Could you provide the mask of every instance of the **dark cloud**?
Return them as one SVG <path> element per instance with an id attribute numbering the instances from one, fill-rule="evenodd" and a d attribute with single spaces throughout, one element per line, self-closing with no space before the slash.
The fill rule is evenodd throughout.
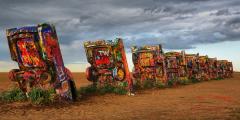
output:
<path id="1" fill-rule="evenodd" d="M 225 25 L 227 26 L 225 27 L 238 28 L 240 27 L 240 16 L 235 18 L 234 18 L 227 21 Z"/>
<path id="2" fill-rule="evenodd" d="M 214 43 L 226 41 L 233 41 L 240 40 L 240 13 L 240 0 L 154 0 L 80 0 L 51 0 L 45 1 L 21 0 L 3 0 L 0 5 L 0 29 L 2 33 L 0 35 L 0 47 L 1 55 L 0 60 L 9 60 L 9 54 L 5 34 L 5 29 L 7 28 L 18 27 L 26 25 L 33 25 L 44 22 L 50 22 L 55 24 L 62 49 L 64 58 L 67 63 L 78 61 L 86 61 L 82 44 L 82 42 L 86 40 L 105 39 L 113 39 L 116 37 L 121 37 L 125 39 L 124 42 L 128 51 L 132 45 L 157 44 L 163 44 L 163 47 L 169 49 L 192 49 L 196 44 Z"/>
<path id="3" fill-rule="evenodd" d="M 221 9 L 223 10 L 218 10 L 216 13 L 217 16 L 224 15 L 231 15 L 231 12 L 230 14 L 229 9 Z"/>

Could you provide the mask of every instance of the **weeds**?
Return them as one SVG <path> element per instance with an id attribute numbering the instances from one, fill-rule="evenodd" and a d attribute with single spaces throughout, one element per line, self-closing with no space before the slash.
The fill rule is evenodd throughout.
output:
<path id="1" fill-rule="evenodd" d="M 154 82 L 151 80 L 144 80 L 143 84 L 143 88 L 146 89 L 153 88 L 154 86 Z"/>
<path id="2" fill-rule="evenodd" d="M 82 87 L 78 90 L 78 94 L 83 95 L 87 94 L 91 94 L 96 93 L 97 89 L 98 88 L 94 85 L 90 85 L 86 87 Z"/>
<path id="3" fill-rule="evenodd" d="M 114 93 L 121 95 L 123 95 L 127 94 L 128 91 L 124 88 L 122 87 L 117 87 L 114 89 Z"/>
<path id="4" fill-rule="evenodd" d="M 122 86 L 116 87 L 110 84 L 106 84 L 106 85 L 99 87 L 98 87 L 94 85 L 90 85 L 85 87 L 81 87 L 78 92 L 78 94 L 83 95 L 99 94 L 103 95 L 104 94 L 109 93 L 113 93 L 122 95 L 127 94 L 127 91 L 124 86 Z"/>
<path id="5" fill-rule="evenodd" d="M 153 88 L 155 86 L 155 82 L 152 80 L 151 80 L 147 79 L 149 80 L 139 81 L 141 80 L 136 80 L 136 82 L 133 87 L 134 87 L 134 89 L 138 90 L 142 89 L 146 89 Z"/>
<path id="6" fill-rule="evenodd" d="M 11 89 L 8 91 L 6 91 L 2 93 L 1 93 L 0 97 L 1 101 L 8 102 L 23 101 L 27 100 L 27 98 L 24 92 L 22 92 L 22 90 L 18 88 L 15 88 Z"/>
<path id="7" fill-rule="evenodd" d="M 191 83 L 196 83 L 201 82 L 199 80 L 194 77 L 193 76 L 190 80 Z"/>
<path id="8" fill-rule="evenodd" d="M 179 83 L 181 85 L 186 85 L 190 84 L 191 80 L 190 82 L 189 79 L 182 79 L 184 80 L 180 80 Z"/>
<path id="9" fill-rule="evenodd" d="M 162 88 L 166 88 L 166 85 L 160 81 L 157 81 L 154 86 L 157 88 L 162 89 Z"/>
<path id="10" fill-rule="evenodd" d="M 39 105 L 44 104 L 48 104 L 54 102 L 55 98 L 55 90 L 53 89 L 48 90 L 44 90 L 39 88 L 33 88 L 30 93 L 29 91 L 29 93 L 28 96 L 29 94 L 29 99 L 31 102 L 31 103 Z"/>
<path id="11" fill-rule="evenodd" d="M 55 97 L 55 91 L 54 89 L 48 90 L 43 90 L 39 88 L 33 88 L 28 94 L 28 98 L 26 95 L 21 89 L 17 88 L 13 88 L 8 91 L 2 92 L 0 95 L 0 97 L 1 101 L 6 102 L 12 102 L 23 101 L 27 101 L 29 99 L 32 104 L 46 104 L 54 101 Z"/>
<path id="12" fill-rule="evenodd" d="M 136 80 L 136 82 L 133 86 L 134 89 L 137 90 L 141 89 L 142 88 L 140 80 Z"/>
<path id="13" fill-rule="evenodd" d="M 101 93 L 99 94 L 113 93 L 115 88 L 111 85 L 109 84 L 107 84 L 102 87 L 98 88 L 98 91 L 97 92 Z"/>
<path id="14" fill-rule="evenodd" d="M 171 79 L 170 81 L 169 79 L 167 83 L 168 87 L 172 87 L 176 85 L 177 81 L 177 79 Z"/>
<path id="15" fill-rule="evenodd" d="M 222 77 L 218 77 L 214 80 L 223 80 L 223 78 Z"/>

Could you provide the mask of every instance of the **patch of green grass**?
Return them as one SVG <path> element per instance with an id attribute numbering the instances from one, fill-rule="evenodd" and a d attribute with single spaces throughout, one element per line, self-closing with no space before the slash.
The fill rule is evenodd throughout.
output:
<path id="1" fill-rule="evenodd" d="M 143 84 L 143 88 L 146 89 L 153 88 L 154 86 L 154 82 L 151 80 L 144 80 Z"/>
<path id="2" fill-rule="evenodd" d="M 193 77 L 190 79 L 191 84 L 192 83 L 196 83 L 201 82 L 199 80 Z"/>
<path id="3" fill-rule="evenodd" d="M 110 84 L 105 84 L 104 86 L 98 87 L 94 85 L 90 85 L 85 87 L 81 87 L 78 92 L 78 94 L 82 95 L 86 95 L 97 94 L 103 95 L 107 93 L 113 93 L 121 95 L 127 94 L 127 90 L 125 89 L 125 85 L 121 86 L 118 86 L 116 87 Z"/>
<path id="4" fill-rule="evenodd" d="M 166 88 L 166 85 L 160 81 L 157 81 L 154 86 L 155 87 L 160 89 L 165 88 Z"/>
<path id="5" fill-rule="evenodd" d="M 39 88 L 34 88 L 29 92 L 28 97 L 29 95 L 29 101 L 30 99 L 31 103 L 39 105 L 46 104 L 48 104 L 54 102 L 55 98 L 55 90 L 53 89 L 48 90 L 44 90 Z"/>
<path id="6" fill-rule="evenodd" d="M 169 79 L 167 83 L 168 87 L 174 87 L 172 86 L 176 85 L 177 81 L 177 79 L 171 79 L 170 81 Z"/>
<path id="7" fill-rule="evenodd" d="M 22 90 L 18 88 L 12 88 L 14 89 L 10 89 L 9 91 L 2 92 L 0 95 L 0 97 L 1 101 L 8 102 L 23 101 L 27 100 L 27 98 L 24 92 L 22 92 Z"/>
<path id="8" fill-rule="evenodd" d="M 116 94 L 123 95 L 127 94 L 128 91 L 124 88 L 122 87 L 116 87 L 114 90 L 115 95 Z"/>
<path id="9" fill-rule="evenodd" d="M 179 83 L 181 85 L 187 85 L 191 83 L 192 82 L 188 79 L 182 79 L 184 80 L 180 80 Z"/>
<path id="10" fill-rule="evenodd" d="M 128 86 L 128 82 L 124 81 L 125 82 L 119 82 L 118 85 L 120 87 L 127 87 Z"/>
<path id="11" fill-rule="evenodd" d="M 137 90 L 142 89 L 141 83 L 140 80 L 136 80 L 136 82 L 133 86 L 134 89 Z"/>
<path id="12" fill-rule="evenodd" d="M 88 85 L 90 86 L 82 87 L 78 90 L 78 94 L 82 95 L 89 94 L 96 93 L 97 89 L 98 88 L 94 85 Z"/>
<path id="13" fill-rule="evenodd" d="M 98 91 L 100 94 L 113 93 L 115 88 L 113 88 L 115 87 L 109 84 L 107 84 L 102 87 L 98 88 Z"/>
<path id="14" fill-rule="evenodd" d="M 112 93 L 123 95 L 128 93 L 127 92 L 125 85 L 123 86 L 116 86 L 116 87 L 110 84 L 107 84 L 102 87 L 99 87 L 97 90 L 97 92 L 101 94 Z"/>
<path id="15" fill-rule="evenodd" d="M 222 77 L 218 77 L 214 80 L 223 80 L 223 78 Z"/>

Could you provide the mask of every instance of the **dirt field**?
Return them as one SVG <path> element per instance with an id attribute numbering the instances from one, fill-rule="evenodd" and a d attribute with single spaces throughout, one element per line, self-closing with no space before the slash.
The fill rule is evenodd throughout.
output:
<path id="1" fill-rule="evenodd" d="M 125 120 L 132 119 L 137 120 L 142 119 L 149 120 L 172 119 L 179 119 L 183 120 L 190 119 L 205 119 L 209 120 L 218 119 L 233 119 L 240 120 L 240 73 L 235 73 L 234 78 L 217 81 L 211 81 L 173 88 L 158 90 L 147 90 L 136 93 L 136 96 L 125 96 L 110 94 L 107 95 L 90 97 L 80 101 L 70 104 L 59 104 L 45 107 L 33 106 L 27 103 L 16 103 L 6 104 L 0 103 L 0 120 L 23 119 L 27 120 L 36 119 L 48 120 L 57 119 L 67 120 L 70 119 L 95 120 L 103 119 L 110 120 L 116 120 L 120 119 Z M 6 73 L 0 73 L 0 91 L 6 90 L 11 85 L 7 78 Z M 84 74 L 76 73 L 74 75 L 78 87 L 89 84 L 89 83 L 85 78 Z"/>

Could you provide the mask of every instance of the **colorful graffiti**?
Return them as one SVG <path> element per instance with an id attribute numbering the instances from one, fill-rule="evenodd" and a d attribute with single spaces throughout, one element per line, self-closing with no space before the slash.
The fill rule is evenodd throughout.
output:
<path id="1" fill-rule="evenodd" d="M 232 76 L 233 72 L 233 66 L 232 62 L 227 61 L 229 62 L 227 62 L 226 75 L 227 73 L 226 77 L 229 77 L 227 78 L 232 77 L 234 76 Z"/>
<path id="2" fill-rule="evenodd" d="M 90 41 L 85 42 L 84 45 L 88 62 L 92 65 L 86 69 L 86 73 L 87 77 L 88 80 L 93 82 L 95 85 L 102 86 L 109 84 L 116 86 L 117 85 L 123 86 L 130 91 L 132 91 L 132 79 L 131 79 L 129 70 L 123 44 L 123 40 L 119 38 L 118 37 L 115 41 L 109 40 L 99 40 L 94 42 Z"/>
<path id="3" fill-rule="evenodd" d="M 153 83 L 160 82 L 164 84 L 166 84 L 167 74 L 166 75 L 165 62 L 165 57 L 164 57 L 161 45 L 157 45 L 155 46 L 148 46 L 138 47 L 136 46 L 132 47 L 132 58 L 134 66 L 133 71 L 133 77 L 139 82 L 140 82 L 142 86 L 144 82 L 149 81 Z"/>
<path id="4" fill-rule="evenodd" d="M 217 79 L 218 78 L 218 74 L 216 73 L 218 73 L 217 62 L 217 58 L 208 58 L 208 69 L 209 79 Z"/>
<path id="5" fill-rule="evenodd" d="M 7 35 L 8 43 L 12 60 L 18 62 L 19 69 L 14 69 L 9 72 L 9 76 L 10 80 L 17 82 L 22 91 L 28 94 L 32 87 L 37 87 L 44 89 L 49 89 L 54 88 L 57 94 L 67 99 L 74 100 L 76 97 L 76 90 L 74 81 L 71 72 L 64 65 L 64 64 L 55 28 L 53 25 L 47 24 L 40 24 L 35 26 L 7 29 Z M 150 82 L 154 84 L 160 83 L 165 85 L 172 81 L 173 85 L 190 79 L 194 79 L 198 81 L 232 77 L 233 71 L 233 63 L 226 60 L 217 60 L 217 58 L 210 58 L 207 56 L 199 56 L 199 54 L 185 54 L 185 51 L 177 52 L 168 52 L 164 53 L 161 45 L 153 45 L 151 46 L 146 46 L 140 47 L 134 46 L 131 48 L 132 52 L 132 59 L 134 66 L 132 74 L 136 81 L 142 84 L 145 82 Z M 106 40 L 90 41 L 84 42 L 84 46 L 88 62 L 92 65 L 86 69 L 86 75 L 88 80 L 100 87 L 109 84 L 123 87 L 132 93 L 133 89 L 133 81 L 131 77 L 127 62 L 126 54 L 124 48 L 123 41 L 120 37 L 115 40 Z"/>
<path id="6" fill-rule="evenodd" d="M 39 87 L 43 89 L 47 89 L 54 88 L 58 94 L 59 94 L 64 98 L 72 100 L 76 98 L 76 92 L 75 84 L 70 71 L 65 67 L 63 61 L 60 49 L 58 42 L 56 31 L 54 26 L 49 24 L 40 24 L 37 26 L 7 29 L 7 37 L 11 55 L 12 60 L 17 62 L 19 66 L 19 69 L 14 69 L 9 72 L 9 76 L 10 80 L 17 82 L 19 86 L 26 94 L 34 87 Z"/>
<path id="7" fill-rule="evenodd" d="M 199 56 L 198 61 L 199 59 L 199 68 L 200 76 L 200 80 L 209 80 L 210 79 L 209 75 L 208 62 L 208 56 Z"/>
<path id="8" fill-rule="evenodd" d="M 232 63 L 225 60 L 217 60 L 217 58 L 210 58 L 207 56 L 199 56 L 199 54 L 187 54 L 183 51 L 179 52 L 170 52 L 164 53 L 162 50 L 161 45 L 157 46 L 146 46 L 140 47 L 132 46 L 132 59 L 134 66 L 132 74 L 136 81 L 144 81 L 149 80 L 156 83 L 159 77 L 162 83 L 167 83 L 171 82 L 174 85 L 185 82 L 187 80 L 191 80 L 198 81 L 216 79 L 232 77 L 233 70 Z"/>
<path id="9" fill-rule="evenodd" d="M 183 80 L 187 79 L 188 75 L 187 77 L 187 70 L 186 72 L 187 67 L 185 59 L 185 52 L 183 51 L 179 52 L 169 52 L 165 53 L 166 61 L 167 76 L 168 80 L 173 80 L 177 82 L 179 82 L 176 80 Z"/>
<path id="10" fill-rule="evenodd" d="M 200 80 L 199 65 L 199 63 L 198 59 L 199 55 L 197 54 L 186 54 L 185 57 L 187 65 L 187 69 L 188 79 L 195 79 Z"/>

